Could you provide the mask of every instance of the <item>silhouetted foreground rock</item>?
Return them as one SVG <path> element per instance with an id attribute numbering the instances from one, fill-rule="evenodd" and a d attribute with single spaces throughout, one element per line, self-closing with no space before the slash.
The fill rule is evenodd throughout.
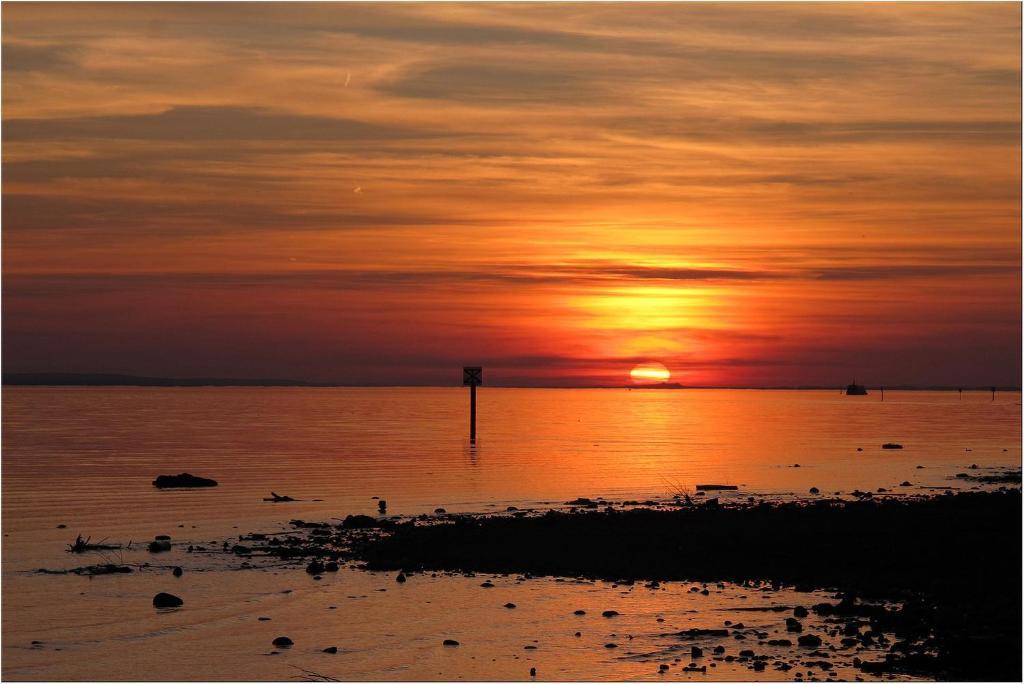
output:
<path id="1" fill-rule="evenodd" d="M 195 476 L 188 473 L 182 473 L 177 475 L 160 475 L 152 482 L 153 486 L 160 488 L 183 488 L 214 487 L 218 485 L 216 480 Z"/>
<path id="2" fill-rule="evenodd" d="M 184 602 L 181 598 L 174 595 L 163 592 L 154 595 L 153 602 L 154 607 L 159 608 L 170 608 L 182 606 Z"/>
<path id="3" fill-rule="evenodd" d="M 803 589 L 830 588 L 841 590 L 856 608 L 901 637 L 884 661 L 862 663 L 865 672 L 901 671 L 955 680 L 1020 680 L 1022 667 L 1018 649 L 1021 639 L 1021 493 L 1017 490 L 991 493 L 967 493 L 918 499 L 868 499 L 851 502 L 832 500 L 782 504 L 763 503 L 744 507 L 689 507 L 678 510 L 554 511 L 533 518 L 460 516 L 427 524 L 397 524 L 392 534 L 366 539 L 355 551 L 374 570 L 448 570 L 629 579 L 712 581 L 766 580 Z M 902 600 L 902 610 L 852 602 L 853 597 Z M 815 637 L 808 635 L 800 638 L 810 646 Z"/>

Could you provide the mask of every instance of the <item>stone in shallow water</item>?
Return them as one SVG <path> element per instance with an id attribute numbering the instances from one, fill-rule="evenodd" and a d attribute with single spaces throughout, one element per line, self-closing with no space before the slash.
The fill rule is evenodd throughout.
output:
<path id="1" fill-rule="evenodd" d="M 186 487 L 190 488 L 205 487 L 214 487 L 218 485 L 217 481 L 212 479 L 192 475 L 189 473 L 182 473 L 175 475 L 160 475 L 151 483 L 158 488 L 179 488 Z"/>
<path id="2" fill-rule="evenodd" d="M 802 635 L 798 638 L 798 644 L 802 646 L 816 647 L 822 644 L 821 638 L 817 636 L 812 634 Z"/>
<path id="3" fill-rule="evenodd" d="M 160 592 L 155 595 L 152 602 L 155 608 L 172 608 L 181 606 L 184 602 L 182 599 L 174 595 L 164 592 Z"/>

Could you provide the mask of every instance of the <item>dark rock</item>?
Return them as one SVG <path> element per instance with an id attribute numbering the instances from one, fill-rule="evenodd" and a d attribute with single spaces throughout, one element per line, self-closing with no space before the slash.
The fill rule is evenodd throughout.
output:
<path id="1" fill-rule="evenodd" d="M 479 585 L 483 588 L 492 588 L 495 586 L 492 582 L 488 581 L 483 582 Z"/>
<path id="2" fill-rule="evenodd" d="M 585 615 L 586 613 L 586 611 L 581 609 L 574 611 L 575 616 L 576 615 Z"/>
<path id="3" fill-rule="evenodd" d="M 188 473 L 183 473 L 176 475 L 160 475 L 152 482 L 153 486 L 160 488 L 184 488 L 213 487 L 218 485 L 217 481 L 211 479 L 195 476 Z"/>
<path id="4" fill-rule="evenodd" d="M 801 632 L 803 628 L 802 624 L 796 619 L 789 616 L 786 620 L 786 628 L 788 632 Z"/>
<path id="5" fill-rule="evenodd" d="M 802 635 L 797 639 L 799 646 L 812 647 L 816 647 L 822 645 L 822 639 L 816 635 L 810 634 Z"/>
<path id="6" fill-rule="evenodd" d="M 535 667 L 531 667 L 530 670 L 530 675 L 531 677 L 535 677 L 536 675 L 536 669 Z"/>
<path id="7" fill-rule="evenodd" d="M 434 511 L 435 514 L 443 514 L 447 513 L 446 509 L 442 508 L 436 508 Z"/>
<path id="8" fill-rule="evenodd" d="M 380 526 L 379 522 L 373 517 L 365 515 L 347 515 L 340 525 L 344 529 L 352 529 L 375 528 Z"/>
<path id="9" fill-rule="evenodd" d="M 324 571 L 329 572 L 337 572 L 339 569 L 339 564 L 334 561 L 330 561 L 324 565 Z"/>
<path id="10" fill-rule="evenodd" d="M 172 550 L 171 549 L 171 545 L 169 541 L 154 541 L 149 543 L 148 547 L 148 551 L 152 553 L 158 553 Z"/>
<path id="11" fill-rule="evenodd" d="M 293 642 L 290 638 L 286 636 L 279 636 L 272 641 L 272 644 L 277 647 L 285 648 L 293 646 Z"/>
<path id="12" fill-rule="evenodd" d="M 505 604 L 504 603 L 504 607 L 508 609 L 512 609 L 516 608 L 516 604 L 510 602 Z"/>
<path id="13" fill-rule="evenodd" d="M 385 513 L 387 509 L 387 501 L 382 499 L 378 501 L 378 508 L 380 513 Z"/>
<path id="14" fill-rule="evenodd" d="M 702 491 L 734 491 L 739 489 L 739 487 L 734 485 L 708 484 L 698 484 L 695 488 L 697 492 Z"/>
<path id="15" fill-rule="evenodd" d="M 155 595 L 152 601 L 155 608 L 172 608 L 181 606 L 184 602 L 182 599 L 174 595 L 164 592 L 160 592 Z"/>
<path id="16" fill-rule="evenodd" d="M 336 646 L 331 646 L 326 648 L 321 652 L 332 654 L 336 654 L 338 651 L 338 647 Z"/>
<path id="17" fill-rule="evenodd" d="M 793 611 L 794 616 L 798 618 L 804 618 L 808 616 L 808 611 L 805 607 L 801 606 L 796 606 Z"/>
<path id="18" fill-rule="evenodd" d="M 764 661 L 757 661 L 753 663 L 753 669 L 757 672 L 761 672 L 765 670 L 766 665 Z"/>
<path id="19" fill-rule="evenodd" d="M 614 643 L 606 643 L 605 646 L 605 648 L 610 648 L 608 649 L 614 648 L 618 648 L 618 645 Z"/>
<path id="20" fill-rule="evenodd" d="M 618 611 L 612 610 L 607 610 L 602 612 L 602 616 L 608 618 L 610 618 L 619 615 Z"/>
<path id="21" fill-rule="evenodd" d="M 808 490 L 810 494 L 819 494 L 820 490 L 816 487 L 812 487 Z"/>
<path id="22" fill-rule="evenodd" d="M 899 486 L 906 487 L 912 486 L 910 482 L 908 481 L 903 481 Z"/>
<path id="23" fill-rule="evenodd" d="M 177 566 L 173 568 L 172 572 L 173 576 L 177 577 L 181 577 L 183 575 L 183 571 L 181 567 Z"/>
<path id="24" fill-rule="evenodd" d="M 399 583 L 403 583 L 406 582 L 406 575 L 401 572 L 396 576 L 395 581 Z"/>
<path id="25" fill-rule="evenodd" d="M 324 566 L 321 562 L 317 561 L 311 561 L 306 567 L 306 573 L 312 575 L 317 575 L 324 572 Z"/>
<path id="26" fill-rule="evenodd" d="M 156 535 L 154 539 L 158 541 L 167 541 L 171 540 L 171 536 L 162 534 L 160 535 Z"/>
<path id="27" fill-rule="evenodd" d="M 694 658 L 703 657 L 703 650 L 699 647 L 695 645 L 691 647 L 691 657 Z"/>
<path id="28" fill-rule="evenodd" d="M 461 644 L 457 641 L 452 639 L 445 639 L 443 642 L 443 646 L 458 646 Z"/>
<path id="29" fill-rule="evenodd" d="M 676 636 L 686 639 L 693 639 L 707 637 L 725 637 L 729 636 L 729 631 L 725 629 L 705 629 L 694 628 L 682 631 L 677 633 Z"/>
<path id="30" fill-rule="evenodd" d="M 903 445 L 896 443 L 884 443 L 881 448 L 884 449 L 903 449 Z"/>

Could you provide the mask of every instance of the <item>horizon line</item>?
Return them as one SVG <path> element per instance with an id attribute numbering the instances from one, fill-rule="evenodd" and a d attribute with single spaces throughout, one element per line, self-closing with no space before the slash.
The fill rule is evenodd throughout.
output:
<path id="1" fill-rule="evenodd" d="M 439 388 L 462 387 L 458 383 L 440 384 L 378 383 L 374 384 L 333 381 L 322 382 L 280 378 L 229 378 L 198 376 L 182 378 L 115 373 L 39 372 L 3 372 L 2 386 L 79 387 L 264 387 L 339 388 Z M 536 385 L 495 383 L 483 386 L 506 389 L 565 389 L 692 390 L 843 390 L 847 386 L 818 384 L 800 385 L 686 385 L 674 382 L 642 385 L 614 384 L 568 385 L 540 384 Z M 882 385 L 864 384 L 869 390 L 912 391 L 1021 391 L 1021 386 L 977 385 L 966 386 L 948 385 Z"/>

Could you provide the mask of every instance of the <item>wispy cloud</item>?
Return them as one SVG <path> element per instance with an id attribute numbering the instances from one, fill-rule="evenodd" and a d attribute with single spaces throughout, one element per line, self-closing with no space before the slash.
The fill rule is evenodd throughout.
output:
<path id="1" fill-rule="evenodd" d="M 477 355 L 516 377 L 555 383 L 555 376 L 599 379 L 651 354 L 684 366 L 705 383 L 839 380 L 850 362 L 900 373 L 916 344 L 922 380 L 944 369 L 996 382 L 1019 374 L 1020 238 L 1020 13 L 1013 3 L 342 3 L 332 4 L 18 3 L 4 7 L 4 355 L 11 367 L 37 368 L 54 358 L 75 359 L 82 370 L 110 368 L 159 375 L 172 357 L 192 374 L 226 374 L 227 340 L 246 350 L 235 371 L 334 379 L 387 376 L 388 363 L 429 382 L 431 366 Z"/>

